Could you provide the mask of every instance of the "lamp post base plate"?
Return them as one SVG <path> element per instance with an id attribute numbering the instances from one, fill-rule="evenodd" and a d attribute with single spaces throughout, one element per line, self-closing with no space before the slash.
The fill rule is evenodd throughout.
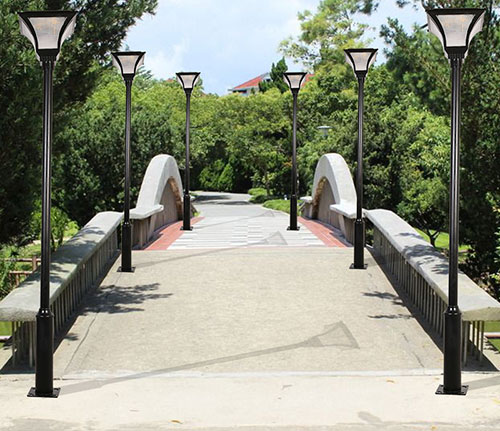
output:
<path id="1" fill-rule="evenodd" d="M 436 390 L 435 394 L 440 395 L 460 395 L 465 396 L 467 393 L 468 389 L 468 385 L 462 385 L 460 390 L 458 391 L 445 391 L 444 386 L 445 385 L 439 385 L 438 389 Z"/>
<path id="2" fill-rule="evenodd" d="M 354 265 L 356 264 L 352 263 L 349 268 L 350 269 L 363 269 L 363 270 L 367 269 L 368 265 L 367 263 L 363 264 L 363 266 L 359 268 Z"/>
<path id="3" fill-rule="evenodd" d="M 123 270 L 121 266 L 120 266 L 117 271 L 118 272 L 123 272 L 134 273 L 135 271 L 135 267 L 132 267 L 128 270 Z"/>
<path id="4" fill-rule="evenodd" d="M 36 392 L 36 388 L 34 387 L 32 387 L 29 392 L 27 396 L 30 397 L 52 398 L 58 398 L 60 392 L 60 388 L 53 388 L 53 389 L 52 393 L 44 394 L 37 394 Z"/>
<path id="5" fill-rule="evenodd" d="M 181 227 L 180 230 L 183 231 L 192 231 L 193 229 L 193 227 L 185 228 L 186 227 Z"/>
<path id="6" fill-rule="evenodd" d="M 294 231 L 298 231 L 300 230 L 300 226 L 298 226 L 295 228 L 293 228 L 289 226 L 288 228 L 287 226 L 287 231 L 292 231 L 290 230 Z"/>

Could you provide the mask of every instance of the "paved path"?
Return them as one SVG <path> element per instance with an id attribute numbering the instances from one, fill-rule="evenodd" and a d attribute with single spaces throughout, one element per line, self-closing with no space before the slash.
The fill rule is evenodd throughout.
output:
<path id="1" fill-rule="evenodd" d="M 147 247 L 148 250 L 183 249 L 218 248 L 253 247 L 280 247 L 284 246 L 307 247 L 322 247 L 326 246 L 345 247 L 349 245 L 343 238 L 341 233 L 316 222 L 299 219 L 300 231 L 288 231 L 289 215 L 279 211 L 271 210 L 249 202 L 250 195 L 212 192 L 197 192 L 198 196 L 194 203 L 201 216 L 193 221 L 193 230 L 189 232 L 179 232 L 180 222 L 168 227 L 159 234 L 159 239 Z"/>
<path id="2" fill-rule="evenodd" d="M 407 298 L 395 288 L 367 250 L 368 270 L 349 270 L 353 248 L 310 246 L 310 238 L 303 240 L 302 247 L 285 244 L 234 244 L 232 232 L 217 249 L 204 233 L 243 225 L 243 219 L 250 227 L 254 219 L 287 221 L 287 217 L 259 217 L 261 208 L 239 203 L 225 205 L 207 199 L 199 206 L 205 218 L 197 221 L 199 237 L 180 249 L 178 226 L 171 226 L 170 248 L 159 237 L 156 251 L 133 251 L 134 273 L 119 273 L 117 260 L 99 289 L 90 294 L 72 328 L 55 353 L 55 383 L 63 389 L 58 400 L 25 398 L 34 379 L 32 374 L 0 374 L 0 430 L 27 431 L 153 430 L 242 431 L 440 431 L 497 431 L 500 414 L 500 374 L 486 363 L 464 374 L 464 381 L 471 385 L 467 397 L 435 396 L 434 391 L 442 379 L 442 353 L 426 324 L 408 306 Z M 235 219 L 224 224 L 212 223 L 217 217 Z M 269 230 L 258 234 L 269 239 Z"/>

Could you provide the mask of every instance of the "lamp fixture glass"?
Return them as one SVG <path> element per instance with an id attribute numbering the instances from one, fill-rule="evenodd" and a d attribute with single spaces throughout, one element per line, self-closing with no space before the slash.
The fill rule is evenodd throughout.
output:
<path id="1" fill-rule="evenodd" d="M 486 9 L 458 8 L 451 8 L 449 9 L 435 9 L 427 10 L 428 26 L 429 32 L 438 37 L 448 58 L 452 55 L 457 55 L 465 58 L 471 41 L 475 34 L 482 30 Z"/>
<path id="2" fill-rule="evenodd" d="M 307 73 L 303 72 L 287 72 L 283 74 L 284 79 L 287 84 L 292 91 L 293 93 L 294 91 L 298 92 L 301 88 L 304 83 Z"/>
<path id="3" fill-rule="evenodd" d="M 377 54 L 378 49 L 368 48 L 362 48 L 358 49 L 348 49 L 344 50 L 347 63 L 351 66 L 353 70 L 356 75 L 366 75 L 366 74 L 373 63 L 375 62 Z"/>
<path id="4" fill-rule="evenodd" d="M 188 90 L 192 90 L 195 86 L 198 81 L 200 76 L 200 72 L 178 72 L 176 74 L 178 81 L 182 86 L 185 91 Z"/>
<path id="5" fill-rule="evenodd" d="M 143 65 L 144 61 L 145 52 L 137 51 L 124 51 L 122 52 L 113 52 L 112 55 L 113 60 L 113 64 L 120 72 L 124 78 L 128 77 L 133 78 L 137 72 L 138 68 Z"/>
<path id="6" fill-rule="evenodd" d="M 35 48 L 36 54 L 39 61 L 47 59 L 56 61 L 59 56 L 60 50 L 63 42 L 73 34 L 75 27 L 77 12 L 71 11 L 36 11 L 32 12 L 23 12 L 19 13 L 19 21 L 21 34 L 28 38 Z"/>

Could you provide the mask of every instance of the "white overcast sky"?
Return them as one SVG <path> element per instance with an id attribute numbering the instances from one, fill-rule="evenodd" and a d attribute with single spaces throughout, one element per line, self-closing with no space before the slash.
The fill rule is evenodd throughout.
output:
<path id="1" fill-rule="evenodd" d="M 159 5 L 155 16 L 146 15 L 129 31 L 125 43 L 132 50 L 146 51 L 145 67 L 151 71 L 155 77 L 162 79 L 171 78 L 177 71 L 201 71 L 204 84 L 205 91 L 220 94 L 226 94 L 228 89 L 270 70 L 270 64 L 281 58 L 278 48 L 279 43 L 288 36 L 300 34 L 300 25 L 296 14 L 307 9 L 315 12 L 320 0 L 159 0 Z M 380 0 L 379 10 L 371 16 L 360 16 L 360 21 L 365 22 L 377 28 L 369 36 L 374 39 L 373 46 L 382 49 L 385 45 L 378 35 L 379 27 L 386 22 L 388 17 L 395 17 L 408 29 L 415 21 L 420 25 L 426 24 L 426 16 L 422 8 L 415 10 L 409 7 L 401 9 L 396 6 L 394 0 Z M 300 66 L 288 61 L 289 70 L 299 70 Z"/>

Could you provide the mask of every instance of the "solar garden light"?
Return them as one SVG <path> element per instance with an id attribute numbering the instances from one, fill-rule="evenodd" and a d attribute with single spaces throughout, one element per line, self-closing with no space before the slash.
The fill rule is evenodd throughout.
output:
<path id="1" fill-rule="evenodd" d="M 121 73 L 125 83 L 126 91 L 126 105 L 125 128 L 125 176 L 124 199 L 124 220 L 122 226 L 122 243 L 121 266 L 117 271 L 126 272 L 134 272 L 132 265 L 132 232 L 130 220 L 130 175 L 131 165 L 130 146 L 131 124 L 131 90 L 134 78 L 139 67 L 143 64 L 145 52 L 135 51 L 126 51 L 122 52 L 112 52 L 113 63 Z"/>
<path id="2" fill-rule="evenodd" d="M 29 392 L 28 397 L 45 397 L 56 398 L 59 394 L 59 388 L 53 388 L 54 317 L 50 307 L 50 273 L 51 251 L 50 245 L 51 229 L 50 217 L 51 207 L 51 156 L 53 112 L 53 71 L 57 60 L 59 56 L 62 43 L 73 34 L 77 13 L 73 11 L 39 11 L 19 13 L 20 33 L 28 38 L 35 48 L 36 55 L 43 69 L 43 160 L 42 183 L 42 221 L 41 244 L 41 261 L 40 308 L 36 318 L 35 386 Z"/>
<path id="3" fill-rule="evenodd" d="M 440 39 L 446 56 L 449 60 L 451 67 L 452 93 L 451 110 L 451 165 L 450 188 L 449 227 L 449 282 L 448 305 L 444 315 L 444 384 L 438 387 L 436 394 L 443 394 L 466 395 L 468 387 L 461 384 L 462 316 L 458 306 L 458 253 L 459 231 L 459 154 L 461 107 L 461 66 L 467 54 L 471 38 L 483 28 L 485 9 L 433 9 L 427 11 L 429 31 Z"/>
<path id="4" fill-rule="evenodd" d="M 190 223 L 191 215 L 191 204 L 189 190 L 190 192 L 190 104 L 192 92 L 199 78 L 200 74 L 199 72 L 180 72 L 176 74 L 179 82 L 182 86 L 186 95 L 186 110 L 185 159 L 184 182 L 183 211 L 183 225 L 181 230 L 193 230 Z"/>
<path id="5" fill-rule="evenodd" d="M 322 126 L 318 126 L 317 128 L 321 133 L 323 137 L 324 138 L 326 139 L 328 137 L 329 131 L 332 127 L 330 126 L 324 125 L 320 125 Z"/>
<path id="6" fill-rule="evenodd" d="M 364 100 L 364 84 L 366 76 L 370 67 L 375 61 L 377 53 L 377 49 L 366 48 L 368 49 L 345 49 L 345 55 L 346 61 L 350 64 L 358 80 L 358 132 L 357 155 L 356 182 L 356 186 L 357 204 L 354 234 L 354 262 L 350 267 L 354 269 L 365 269 L 364 259 L 365 229 L 364 221 L 362 213 L 363 201 L 363 122 Z"/>
<path id="7" fill-rule="evenodd" d="M 301 228 L 298 226 L 297 217 L 297 173 L 296 150 L 297 141 L 296 137 L 297 131 L 297 104 L 298 94 L 304 82 L 306 76 L 306 72 L 285 72 L 283 75 L 285 81 L 291 90 L 293 98 L 293 127 L 292 150 L 292 182 L 290 202 L 290 224 L 287 230 L 293 230 L 297 231 Z"/>

